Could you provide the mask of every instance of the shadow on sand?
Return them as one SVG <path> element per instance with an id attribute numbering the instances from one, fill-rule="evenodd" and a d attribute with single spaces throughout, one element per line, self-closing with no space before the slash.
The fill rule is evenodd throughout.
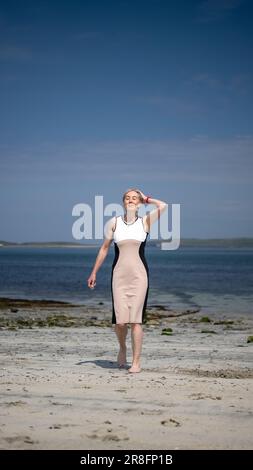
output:
<path id="1" fill-rule="evenodd" d="M 116 361 L 102 360 L 95 360 L 91 361 L 83 361 L 76 363 L 76 365 L 93 364 L 94 364 L 97 366 L 108 369 L 127 369 L 131 366 L 126 365 L 124 366 L 119 366 L 117 362 Z"/>

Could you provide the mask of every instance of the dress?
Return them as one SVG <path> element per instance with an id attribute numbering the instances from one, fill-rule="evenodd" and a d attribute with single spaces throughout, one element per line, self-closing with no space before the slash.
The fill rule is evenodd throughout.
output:
<path id="1" fill-rule="evenodd" d="M 114 241 L 115 255 L 112 267 L 111 275 L 112 313 L 112 324 L 121 323 L 143 323 L 145 319 L 146 306 L 147 302 L 149 286 L 149 271 L 144 252 L 148 233 L 145 231 L 142 217 L 138 217 L 132 224 L 127 224 L 124 220 L 122 216 L 116 217 L 116 226 L 113 237 Z"/>

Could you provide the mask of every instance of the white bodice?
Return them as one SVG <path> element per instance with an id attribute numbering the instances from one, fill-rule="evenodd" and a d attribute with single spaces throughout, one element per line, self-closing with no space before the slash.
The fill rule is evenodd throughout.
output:
<path id="1" fill-rule="evenodd" d="M 141 242 L 145 241 L 145 240 L 147 236 L 147 232 L 144 230 L 143 221 L 142 217 L 138 217 L 138 219 L 134 222 L 130 224 L 128 224 L 124 221 L 122 216 L 118 216 L 116 219 L 116 227 L 114 232 L 114 236 L 113 238 L 115 243 L 117 243 L 124 240 L 131 239 L 137 240 Z"/>

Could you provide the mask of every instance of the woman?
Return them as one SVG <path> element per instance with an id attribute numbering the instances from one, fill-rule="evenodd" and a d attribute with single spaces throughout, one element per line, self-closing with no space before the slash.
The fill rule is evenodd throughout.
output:
<path id="1" fill-rule="evenodd" d="M 100 249 L 90 276 L 88 279 L 88 287 L 92 289 L 96 284 L 96 275 L 103 262 L 107 255 L 112 240 L 114 240 L 115 256 L 112 267 L 111 280 L 112 305 L 113 307 L 112 324 L 115 324 L 115 330 L 118 340 L 120 348 L 118 355 L 118 364 L 120 368 L 126 366 L 126 338 L 128 330 L 128 324 L 131 324 L 131 336 L 133 357 L 131 367 L 127 370 L 131 373 L 136 373 L 141 371 L 140 363 L 143 335 L 142 323 L 144 319 L 147 301 L 149 285 L 148 272 L 148 267 L 145 258 L 144 251 L 147 238 L 152 224 L 158 219 L 167 206 L 166 202 L 144 195 L 139 189 L 129 189 L 123 194 L 124 216 L 113 217 L 108 221 L 106 230 L 105 239 Z M 142 203 L 156 205 L 156 208 L 142 218 L 138 216 L 138 211 Z"/>

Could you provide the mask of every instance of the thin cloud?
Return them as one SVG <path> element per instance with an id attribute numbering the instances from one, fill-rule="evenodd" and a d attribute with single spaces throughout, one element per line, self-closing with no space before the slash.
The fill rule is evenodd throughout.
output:
<path id="1" fill-rule="evenodd" d="M 0 60 L 22 61 L 26 61 L 31 59 L 32 57 L 32 52 L 29 48 L 20 46 L 12 45 L 2 45 L 4 46 L 0 46 Z"/>
<path id="2" fill-rule="evenodd" d="M 168 182 L 173 181 L 179 184 L 184 182 L 203 183 L 252 183 L 253 177 L 253 136 L 238 136 L 228 139 L 210 139 L 206 136 L 196 135 L 189 139 L 180 140 L 140 141 L 136 140 L 126 141 L 77 142 L 76 144 L 52 145 L 40 146 L 23 149 L 22 153 L 13 149 L 2 149 L 1 153 L 0 168 L 1 179 L 44 179 L 58 181 L 65 178 L 75 181 L 87 179 L 91 181 L 103 180 L 108 183 L 114 181 L 116 174 L 118 179 L 122 181 L 134 174 L 140 174 L 143 181 L 161 181 Z"/>
<path id="3" fill-rule="evenodd" d="M 222 83 L 221 80 L 214 77 L 207 73 L 201 73 L 203 74 L 198 74 L 192 77 L 191 81 L 186 81 L 189 82 L 200 84 L 203 84 L 211 88 L 216 89 L 222 87 Z"/>
<path id="4" fill-rule="evenodd" d="M 245 94 L 251 89 L 252 91 L 252 78 L 250 74 L 246 73 L 240 73 L 231 77 L 230 82 L 228 86 L 228 89 L 233 92 L 235 91 L 238 92 Z"/>
<path id="5" fill-rule="evenodd" d="M 203 111 L 203 107 L 199 104 L 192 100 L 192 101 L 187 98 L 183 98 L 173 97 L 158 95 L 153 95 L 149 96 L 142 96 L 136 97 L 136 101 L 146 104 L 158 107 L 167 111 L 170 113 L 184 113 L 190 114 L 199 113 Z"/>
<path id="6" fill-rule="evenodd" d="M 227 213 L 230 212 L 234 213 L 236 210 L 237 212 L 240 210 L 245 212 L 246 207 L 245 206 L 246 201 L 236 200 L 232 199 L 232 200 L 227 199 L 229 200 L 224 200 L 220 201 L 219 206 L 218 204 L 217 209 L 219 212 L 223 212 Z M 248 201 L 248 207 L 251 211 L 251 201 Z"/>
<path id="7" fill-rule="evenodd" d="M 72 37 L 74 40 L 91 40 L 104 37 L 104 33 L 103 33 L 99 31 L 86 31 L 84 32 L 75 33 Z"/>
<path id="8" fill-rule="evenodd" d="M 252 76 L 248 73 L 239 73 L 235 74 L 230 77 L 222 79 L 216 77 L 209 73 L 204 73 L 204 72 L 195 75 L 188 79 L 183 82 L 187 85 L 191 85 L 200 86 L 223 92 L 226 91 L 234 93 L 235 92 L 242 94 L 246 94 L 248 92 L 252 89 Z"/>
<path id="9" fill-rule="evenodd" d="M 205 0 L 200 3 L 197 7 L 197 15 L 195 19 L 196 22 L 208 23 L 218 21 L 224 18 L 228 15 L 234 10 L 238 8 L 243 4 L 244 0 Z"/>

